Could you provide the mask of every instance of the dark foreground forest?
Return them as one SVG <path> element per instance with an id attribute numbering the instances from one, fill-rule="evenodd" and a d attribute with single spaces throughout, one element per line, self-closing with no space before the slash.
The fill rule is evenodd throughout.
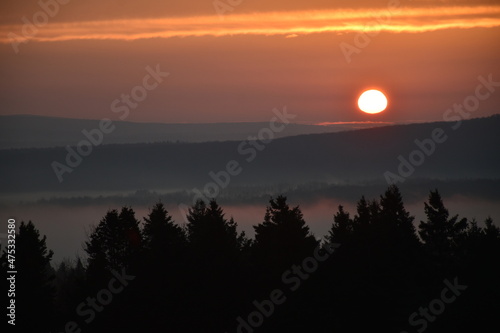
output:
<path id="1" fill-rule="evenodd" d="M 481 228 L 476 221 L 455 216 L 447 210 L 437 190 L 431 191 L 425 206 L 426 221 L 416 222 L 405 208 L 399 188 L 392 186 L 377 200 L 359 199 L 356 212 L 346 212 L 341 205 L 336 209 L 329 234 L 320 240 L 311 234 L 299 207 L 290 207 L 283 195 L 270 199 L 263 221 L 255 226 L 255 239 L 250 239 L 238 232 L 236 222 L 225 217 L 223 210 L 216 202 L 199 202 L 190 209 L 185 226 L 176 225 L 161 202 L 155 205 L 141 222 L 130 207 L 109 211 L 90 232 L 84 245 L 87 257 L 64 261 L 56 268 L 51 267 L 52 252 L 46 247 L 46 236 L 41 236 L 33 222 L 21 223 L 16 238 L 16 267 L 18 272 L 15 288 L 16 307 L 15 332 L 232 332 L 476 332 L 497 331 L 500 311 L 500 229 L 488 218 Z M 9 290 L 8 257 L 4 251 L 1 260 L 5 290 Z M 10 305 L 4 301 L 4 309 Z"/>

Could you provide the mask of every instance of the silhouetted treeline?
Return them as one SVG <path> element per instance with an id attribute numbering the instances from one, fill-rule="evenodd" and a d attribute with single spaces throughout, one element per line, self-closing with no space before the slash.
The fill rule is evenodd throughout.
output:
<path id="1" fill-rule="evenodd" d="M 32 222 L 20 224 L 17 240 L 16 328 L 23 332 L 299 332 L 360 332 L 369 330 L 391 332 L 479 332 L 498 327 L 500 308 L 500 230 L 489 217 L 481 228 L 476 221 L 450 214 L 437 190 L 431 191 L 424 205 L 426 220 L 417 223 L 406 209 L 399 188 L 391 185 L 379 199 L 359 199 L 356 212 L 347 212 L 341 205 L 336 209 L 329 232 L 323 239 L 316 238 L 310 231 L 299 207 L 291 207 L 283 195 L 270 199 L 262 222 L 254 226 L 255 236 L 253 240 L 238 230 L 236 221 L 226 216 L 215 200 L 208 202 L 199 201 L 189 210 L 186 225 L 176 224 L 162 203 L 155 204 L 141 222 L 131 207 L 110 210 L 90 232 L 84 245 L 86 258 L 64 261 L 55 270 L 50 266 L 52 252 L 47 249 L 45 236 L 41 237 Z M 0 260 L 5 273 L 8 262 L 5 252 Z"/>

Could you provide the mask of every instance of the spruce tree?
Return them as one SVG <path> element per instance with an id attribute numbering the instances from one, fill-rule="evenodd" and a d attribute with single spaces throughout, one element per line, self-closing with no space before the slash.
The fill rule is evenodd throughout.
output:
<path id="1" fill-rule="evenodd" d="M 143 229 L 144 247 L 149 254 L 155 257 L 165 257 L 174 255 L 183 249 L 186 245 L 186 236 L 184 230 L 179 226 L 175 224 L 162 203 L 157 203 L 150 212 L 148 216 L 144 218 L 145 222 Z"/>
<path id="2" fill-rule="evenodd" d="M 255 238 L 254 249 L 257 260 L 266 266 L 267 269 L 273 270 L 273 266 L 278 271 L 291 264 L 295 263 L 299 263 L 305 258 L 311 255 L 318 243 L 314 236 L 311 233 L 303 218 L 303 214 L 298 206 L 291 208 L 287 203 L 287 197 L 279 195 L 276 199 L 271 198 L 265 214 L 263 222 L 254 227 L 255 231 Z"/>
<path id="3" fill-rule="evenodd" d="M 342 205 L 338 205 L 338 212 L 334 216 L 334 221 L 332 225 L 326 238 L 329 243 L 338 243 L 343 244 L 347 242 L 351 238 L 353 231 L 353 222 L 348 212 L 345 212 Z"/>
<path id="4" fill-rule="evenodd" d="M 427 222 L 421 221 L 419 228 L 419 234 L 425 244 L 425 247 L 433 254 L 440 256 L 450 254 L 456 246 L 456 243 L 460 234 L 464 231 L 467 226 L 467 220 L 463 218 L 459 220 L 457 215 L 450 218 L 448 209 L 445 208 L 442 198 L 437 189 L 434 191 L 430 191 L 428 202 L 424 202 L 425 208 L 425 213 L 427 217 Z"/>
<path id="5" fill-rule="evenodd" d="M 139 222 L 135 217 L 135 213 L 132 208 L 127 207 L 123 207 L 119 214 L 117 210 L 109 210 L 104 217 L 92 231 L 88 239 L 85 243 L 85 251 L 88 255 L 88 267 L 87 272 L 93 281 L 97 283 L 105 281 L 111 270 L 120 271 L 124 268 L 129 268 L 137 261 L 141 248 L 142 239 L 139 227 Z"/>
<path id="6" fill-rule="evenodd" d="M 16 323 L 15 327 L 21 332 L 25 332 L 29 333 L 33 332 L 48 331 L 54 317 L 54 300 L 55 290 L 52 284 L 54 277 L 54 271 L 50 265 L 54 251 L 47 249 L 46 236 L 41 236 L 39 231 L 30 220 L 28 223 L 22 222 L 16 235 L 15 261 L 11 267 L 7 253 L 8 247 L 4 251 L 1 260 L 2 269 L 6 272 L 15 270 L 17 271 L 15 285 Z"/>

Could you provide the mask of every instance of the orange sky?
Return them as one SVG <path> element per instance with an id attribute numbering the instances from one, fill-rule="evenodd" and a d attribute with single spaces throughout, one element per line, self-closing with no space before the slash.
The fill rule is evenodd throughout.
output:
<path id="1" fill-rule="evenodd" d="M 219 16 L 210 0 L 191 1 L 187 4 L 176 1 L 69 1 L 57 9 L 33 30 L 28 29 L 24 22 L 37 23 L 45 17 L 37 1 L 3 0 L 0 9 L 0 55 L 2 59 L 0 84 L 3 104 L 0 114 L 32 114 L 84 118 L 117 118 L 110 108 L 113 101 L 143 82 L 147 66 L 154 67 L 158 64 L 169 76 L 130 112 L 126 120 L 137 121 L 186 122 L 267 121 L 274 107 L 286 105 L 299 122 L 374 121 L 418 121 L 441 120 L 445 110 L 474 92 L 478 76 L 491 74 L 500 82 L 500 5 L 493 1 L 327 1 L 319 0 L 306 2 L 245 0 Z M 355 106 L 356 97 L 364 88 L 382 88 L 389 97 L 389 109 L 381 114 L 368 116 L 359 112 Z M 498 92 L 482 103 L 473 116 L 484 116 L 499 112 L 500 96 Z M 346 57 L 345 45 L 356 47 L 357 51 Z M 58 3 L 53 0 L 44 3 Z"/>

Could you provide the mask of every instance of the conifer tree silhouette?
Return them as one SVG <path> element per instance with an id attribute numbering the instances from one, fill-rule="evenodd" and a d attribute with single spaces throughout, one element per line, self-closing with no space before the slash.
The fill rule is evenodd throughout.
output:
<path id="1" fill-rule="evenodd" d="M 491 217 L 489 217 L 485 220 L 485 224 L 484 233 L 487 240 L 494 243 L 498 243 L 498 242 L 500 238 L 500 228 L 494 225 L 493 221 Z"/>
<path id="2" fill-rule="evenodd" d="M 139 222 L 135 217 L 135 212 L 130 207 L 123 207 L 119 214 L 117 210 L 109 210 L 103 219 L 93 229 L 88 239 L 85 243 L 85 251 L 88 256 L 88 262 L 87 273 L 92 283 L 98 288 L 106 282 L 112 270 L 119 271 L 123 268 L 130 268 L 138 259 L 141 249 L 142 244 L 142 239 L 139 227 Z"/>
<path id="3" fill-rule="evenodd" d="M 150 329 L 161 329 L 171 331 L 178 331 L 182 325 L 179 322 L 180 314 L 187 311 L 185 303 L 187 284 L 185 284 L 187 271 L 186 266 L 190 259 L 186 254 L 187 244 L 185 230 L 173 222 L 173 218 L 162 203 L 158 202 L 153 206 L 148 215 L 143 218 L 145 222 L 142 229 L 143 244 L 140 259 L 140 269 L 132 286 L 127 291 L 134 294 L 134 299 L 137 303 L 149 305 L 141 312 L 136 311 L 134 307 L 128 309 L 130 321 L 127 328 L 136 327 L 136 330 L 141 330 L 141 325 L 135 322 L 148 321 Z"/>
<path id="4" fill-rule="evenodd" d="M 359 201 L 358 200 L 357 207 L 357 213 L 353 219 L 353 231 L 357 233 L 357 234 L 362 233 L 366 233 L 368 230 L 371 223 L 371 214 L 369 204 L 363 195 Z"/>
<path id="5" fill-rule="evenodd" d="M 145 222 L 143 229 L 144 249 L 149 252 L 149 255 L 159 259 L 162 257 L 174 258 L 179 252 L 183 250 L 187 242 L 185 232 L 183 229 L 174 223 L 172 218 L 168 213 L 163 204 L 159 202 L 153 207 L 148 216 L 144 218 Z"/>
<path id="6" fill-rule="evenodd" d="M 245 232 L 238 234 L 237 229 L 237 223 L 231 218 L 228 222 L 222 209 L 215 200 L 211 200 L 207 206 L 203 201 L 199 200 L 188 212 L 187 234 L 190 245 L 198 254 L 204 257 L 215 258 L 226 258 L 231 261 L 237 256 L 245 243 Z"/>
<path id="7" fill-rule="evenodd" d="M 190 326 L 192 331 L 206 330 L 215 332 L 222 329 L 221 324 L 222 317 L 229 321 L 237 315 L 236 308 L 232 304 L 239 301 L 238 294 L 244 290 L 241 286 L 240 264 L 242 251 L 247 241 L 244 232 L 238 234 L 236 222 L 231 218 L 227 220 L 222 208 L 213 199 L 207 204 L 200 199 L 188 212 L 187 218 L 188 222 L 186 227 L 188 241 L 190 270 L 187 274 L 185 289 L 187 302 L 191 304 L 188 315 L 198 317 L 198 321 L 194 322 L 189 318 L 185 318 L 186 325 Z"/>
<path id="8" fill-rule="evenodd" d="M 334 216 L 334 221 L 332 225 L 326 238 L 329 243 L 337 243 L 344 244 L 349 241 L 352 235 L 353 231 L 353 222 L 348 212 L 345 212 L 343 206 L 339 204 L 338 208 L 338 212 Z"/>
<path id="9" fill-rule="evenodd" d="M 257 261 L 262 265 L 264 269 L 278 273 L 288 266 L 294 263 L 298 263 L 312 254 L 318 242 L 312 234 L 303 218 L 303 214 L 298 206 L 290 208 L 288 204 L 285 196 L 280 195 L 274 199 L 271 198 L 267 207 L 263 222 L 254 227 L 255 231 L 255 237 L 254 250 Z"/>
<path id="10" fill-rule="evenodd" d="M 424 242 L 426 248 L 434 255 L 439 256 L 450 255 L 452 250 L 456 247 L 456 243 L 460 234 L 464 231 L 467 226 L 467 218 L 458 219 L 458 215 L 449 218 L 449 211 L 445 207 L 442 199 L 437 189 L 430 192 L 428 202 L 424 202 L 425 208 L 425 213 L 427 217 L 427 222 L 421 221 L 419 227 L 419 234 Z"/>
<path id="11" fill-rule="evenodd" d="M 56 318 L 62 327 L 65 321 L 74 314 L 75 309 L 80 302 L 85 299 L 88 294 L 85 277 L 86 276 L 85 269 L 81 260 L 78 256 L 75 262 L 73 262 L 67 259 L 61 262 L 55 274 L 55 284 L 56 290 L 55 301 L 59 318 Z"/>
<path id="12" fill-rule="evenodd" d="M 398 242 L 400 244 L 406 244 L 409 246 L 415 246 L 419 244 L 419 242 L 414 225 L 413 224 L 414 217 L 405 209 L 402 197 L 399 188 L 395 185 L 391 185 L 381 197 L 380 200 L 380 221 L 379 223 L 383 230 L 388 232 L 388 236 L 393 240 Z"/>
<path id="13" fill-rule="evenodd" d="M 15 327 L 21 332 L 33 333 L 43 331 L 48 331 L 51 324 L 54 319 L 54 298 L 55 290 L 52 284 L 54 277 L 54 271 L 50 265 L 51 260 L 54 252 L 48 249 L 46 243 L 46 236 L 41 237 L 39 231 L 30 220 L 28 223 L 21 222 L 16 238 L 15 269 L 18 273 L 16 276 L 16 288 L 15 292 L 16 310 L 16 323 Z M 2 267 L 5 271 L 13 269 L 8 269 L 7 252 L 4 251 L 1 259 Z"/>

